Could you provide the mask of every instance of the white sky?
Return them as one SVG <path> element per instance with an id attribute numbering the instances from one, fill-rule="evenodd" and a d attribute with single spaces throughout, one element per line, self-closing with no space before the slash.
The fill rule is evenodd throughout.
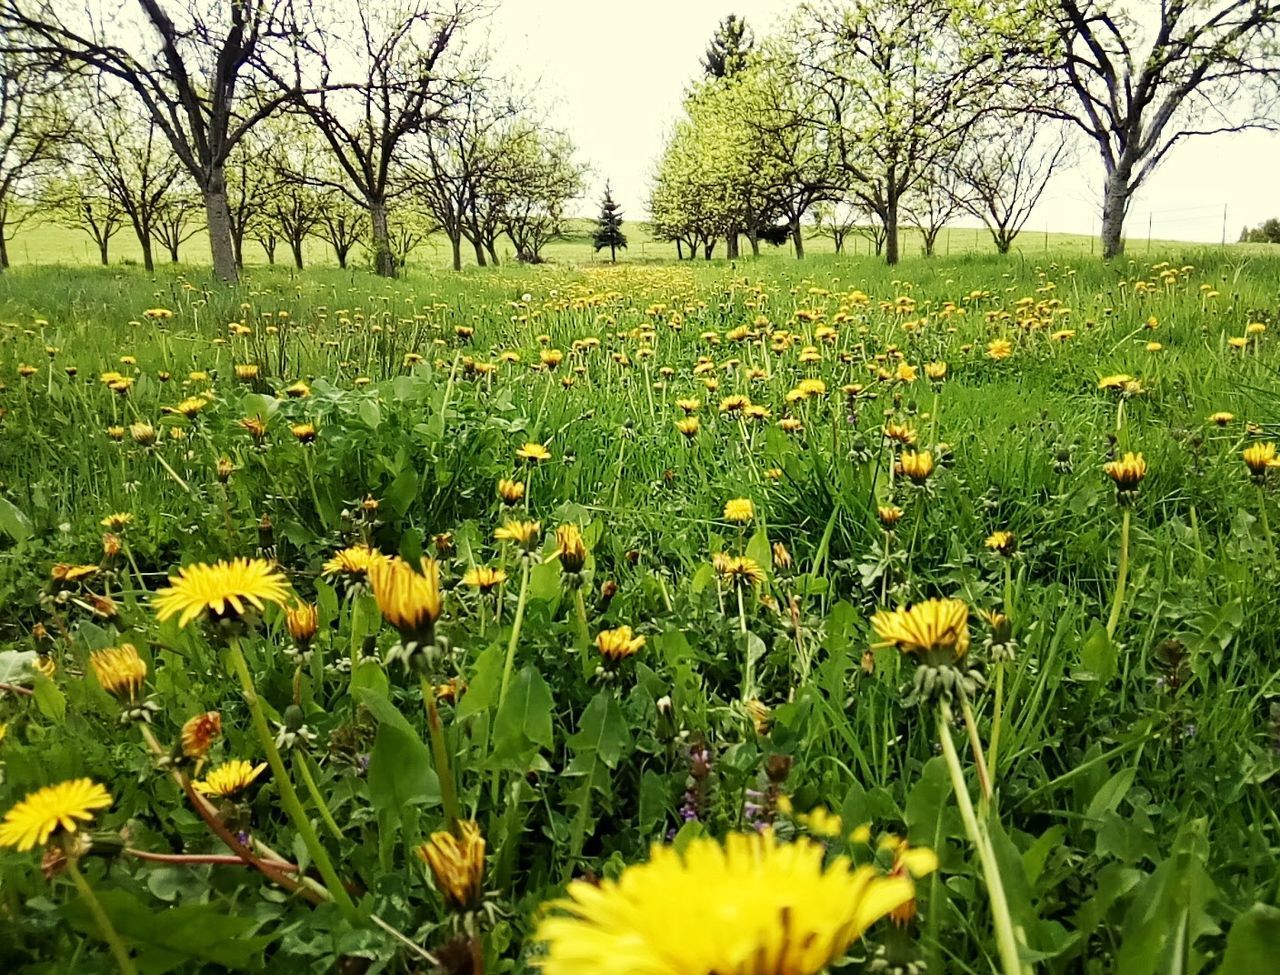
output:
<path id="1" fill-rule="evenodd" d="M 537 85 L 540 95 L 551 102 L 554 122 L 568 131 L 593 171 L 590 212 L 607 176 L 628 220 L 644 220 L 650 173 L 661 151 L 667 129 L 679 113 L 685 87 L 701 70 L 699 61 L 719 20 L 731 11 L 746 19 L 759 38 L 799 4 L 791 0 L 505 0 L 486 27 L 499 63 Z M 1176 148 L 1132 205 L 1126 231 L 1131 240 L 1146 236 L 1149 214 L 1155 238 L 1216 241 L 1222 236 L 1225 206 L 1228 239 L 1236 239 L 1242 226 L 1280 215 L 1280 180 L 1275 179 L 1275 159 L 1280 156 L 1280 135 L 1258 132 L 1188 141 Z M 1097 231 L 1102 165 L 1088 145 L 1081 144 L 1077 168 L 1054 178 L 1028 228 L 1092 234 Z"/>

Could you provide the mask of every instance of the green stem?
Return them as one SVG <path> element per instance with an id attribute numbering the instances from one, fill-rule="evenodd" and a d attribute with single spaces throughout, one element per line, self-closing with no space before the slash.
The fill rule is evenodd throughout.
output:
<path id="1" fill-rule="evenodd" d="M 125 975 L 136 975 L 137 970 L 125 946 L 87 880 L 79 869 L 76 857 L 68 853 L 66 863 L 68 872 L 90 911 L 120 970 Z"/>
<path id="2" fill-rule="evenodd" d="M 992 782 L 972 708 L 967 696 L 962 689 L 960 693 L 962 713 L 979 778 L 981 796 L 984 803 L 989 803 L 992 796 Z"/>
<path id="3" fill-rule="evenodd" d="M 458 836 L 458 824 L 462 818 L 461 810 L 457 796 L 456 787 L 448 755 L 446 740 L 435 697 L 435 689 L 431 682 L 424 677 L 421 681 L 421 689 L 423 694 L 434 765 L 440 785 L 442 800 L 450 831 Z"/>
<path id="4" fill-rule="evenodd" d="M 958 805 L 968 838 L 977 851 L 987 888 L 992 910 L 998 950 L 1004 975 L 1023 975 L 1014 928 L 994 851 L 976 817 L 964 775 L 950 732 L 952 713 L 949 704 L 944 700 L 939 702 L 939 735 Z"/>
<path id="5" fill-rule="evenodd" d="M 301 804 L 270 731 L 263 708 L 237 637 L 228 639 L 228 655 L 250 709 L 254 728 L 272 771 L 283 807 L 303 841 L 311 858 L 323 878 L 333 900 L 349 923 L 361 927 L 361 917 L 335 870 L 327 852 L 320 842 Z"/>
<path id="6" fill-rule="evenodd" d="M 517 606 L 505 659 L 498 700 L 498 712 L 500 712 L 508 690 L 514 666 L 515 653 L 520 637 L 527 600 L 532 558 L 525 556 L 522 560 L 522 571 L 521 586 L 518 597 Z"/>
<path id="7" fill-rule="evenodd" d="M 340 829 L 331 815 L 324 798 L 320 792 L 310 771 L 308 759 L 302 753 L 296 753 L 293 760 L 294 767 L 302 779 L 310 797 L 327 829 L 336 841 L 341 844 L 344 838 Z"/>
<path id="8" fill-rule="evenodd" d="M 581 582 L 579 582 L 574 591 L 575 602 L 580 650 L 585 653 L 590 645 L 590 639 L 587 616 Z"/>
<path id="9" fill-rule="evenodd" d="M 1112 608 L 1106 630 L 1109 639 L 1113 637 L 1119 620 L 1123 603 L 1129 562 L 1130 509 L 1126 507 L 1123 511 L 1122 519 L 1118 571 Z"/>
<path id="10" fill-rule="evenodd" d="M 990 759 L 990 772 L 992 779 L 992 787 L 998 774 L 998 760 L 1000 737 L 1002 725 L 1004 696 L 1004 661 L 995 664 L 996 675 L 995 680 L 994 703 L 990 747 L 989 751 Z"/>
<path id="11" fill-rule="evenodd" d="M 1268 515 L 1266 497 L 1263 487 L 1260 483 L 1257 488 L 1261 524 L 1270 559 L 1274 562 L 1276 555 Z"/>
<path id="12" fill-rule="evenodd" d="M 748 639 L 748 631 L 745 614 L 743 594 L 741 585 L 735 585 L 737 604 L 744 658 L 744 670 L 742 699 L 744 703 L 752 699 L 754 681 L 753 666 Z"/>
<path id="13" fill-rule="evenodd" d="M 191 489 L 187 482 L 183 479 L 165 459 L 158 450 L 153 449 L 152 454 L 159 463 L 174 481 L 185 491 L 190 495 Z"/>

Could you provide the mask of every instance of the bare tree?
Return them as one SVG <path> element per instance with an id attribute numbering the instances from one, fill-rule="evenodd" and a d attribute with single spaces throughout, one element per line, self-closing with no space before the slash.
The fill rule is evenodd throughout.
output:
<path id="1" fill-rule="evenodd" d="M 367 222 L 363 210 L 357 207 L 345 193 L 330 189 L 322 195 L 319 209 L 320 221 L 314 231 L 315 235 L 330 245 L 340 268 L 346 269 L 352 249 L 364 239 Z"/>
<path id="2" fill-rule="evenodd" d="M 959 177 L 955 157 L 938 159 L 932 167 L 924 172 L 921 179 L 903 199 L 903 210 L 911 225 L 921 234 L 924 256 L 932 257 L 941 232 L 952 220 L 966 209 L 965 187 Z"/>
<path id="3" fill-rule="evenodd" d="M 76 106 L 81 120 L 69 141 L 96 180 L 126 217 L 141 247 L 145 270 L 154 270 L 153 243 L 164 202 L 182 175 L 183 169 L 154 119 L 130 102 L 121 91 L 112 91 L 107 78 L 98 78 L 91 81 L 76 93 Z"/>
<path id="4" fill-rule="evenodd" d="M 1105 171 L 1101 232 L 1103 257 L 1111 258 L 1124 252 L 1123 227 L 1130 201 L 1176 144 L 1190 137 L 1277 126 L 1275 114 L 1253 98 L 1268 89 L 1274 98 L 1280 63 L 1275 34 L 1280 26 L 1280 3 L 1263 0 L 1171 0 L 1150 6 L 1150 13 L 1140 21 L 1109 0 L 1047 0 L 1059 42 L 1049 64 L 1073 99 L 1068 108 L 1052 105 L 1045 111 L 1076 125 L 1097 146 Z"/>
<path id="5" fill-rule="evenodd" d="M 59 100 L 59 89 L 65 79 L 45 73 L 37 62 L 15 49 L 22 39 L 15 36 L 10 42 L 16 46 L 0 45 L 0 272 L 9 266 L 8 243 L 19 226 L 36 215 L 35 208 L 23 205 L 23 196 L 29 202 L 37 181 L 62 155 L 65 142 L 73 123 Z"/>
<path id="6" fill-rule="evenodd" d="M 847 238 L 856 231 L 858 220 L 858 213 L 853 207 L 843 201 L 829 202 L 818 203 L 813 209 L 815 236 L 828 238 L 832 240 L 836 254 L 842 254 Z"/>
<path id="7" fill-rule="evenodd" d="M 180 261 L 180 246 L 205 227 L 200 218 L 203 208 L 199 195 L 192 192 L 189 185 L 185 188 L 175 187 L 163 197 L 157 210 L 152 232 L 156 238 L 166 249 L 173 264 Z"/>
<path id="8" fill-rule="evenodd" d="M 63 175 L 43 181 L 38 198 L 38 207 L 56 222 L 71 229 L 81 230 L 88 234 L 98 249 L 100 263 L 104 266 L 109 264 L 110 241 L 127 225 L 127 216 L 94 173 L 79 158 L 65 161 Z"/>
<path id="9" fill-rule="evenodd" d="M 123 8 L 92 1 L 80 9 L 60 0 L 0 0 L 0 32 L 6 36 L 5 45 L 35 55 L 51 65 L 80 64 L 117 79 L 133 90 L 197 186 L 204 200 L 214 273 L 227 282 L 238 276 L 227 204 L 226 163 L 232 151 L 252 128 L 296 91 L 264 93 L 250 70 L 272 43 L 284 43 L 291 0 L 137 0 Z"/>
<path id="10" fill-rule="evenodd" d="M 999 253 L 1008 253 L 1014 240 L 1027 223 L 1053 175 L 1067 161 L 1069 145 L 1067 134 L 1061 126 L 1035 114 L 1022 113 L 1005 116 L 993 116 L 978 128 L 957 161 L 954 170 L 964 188 L 957 201 L 969 213 L 982 220 L 989 231 Z"/>
<path id="11" fill-rule="evenodd" d="M 455 83 L 446 71 L 446 54 L 479 8 L 475 0 L 387 0 L 375 4 L 349 3 L 344 0 L 318 0 L 307 7 L 308 28 L 297 33 L 308 40 L 296 45 L 292 66 L 274 71 L 284 89 L 298 92 L 296 106 L 314 122 L 331 148 L 345 178 L 334 187 L 349 194 L 368 211 L 375 272 L 392 277 L 397 272 L 387 209 L 397 192 L 396 177 L 403 141 L 426 130 L 455 99 Z"/>

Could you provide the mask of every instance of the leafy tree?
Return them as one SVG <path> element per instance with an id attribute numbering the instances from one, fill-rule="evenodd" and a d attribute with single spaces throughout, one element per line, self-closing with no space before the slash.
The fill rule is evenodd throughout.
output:
<path id="1" fill-rule="evenodd" d="M 501 219 L 503 228 L 513 243 L 518 261 L 539 264 L 543 247 L 551 240 L 563 234 L 565 209 L 583 190 L 584 168 L 575 161 L 573 145 L 566 135 L 526 125 L 511 136 L 505 150 L 506 170 L 503 177 L 509 186 Z"/>
<path id="2" fill-rule="evenodd" d="M 746 21 L 730 13 L 719 24 L 707 48 L 702 64 L 707 77 L 721 79 L 734 75 L 746 68 L 755 41 Z"/>
<path id="3" fill-rule="evenodd" d="M 268 46 L 301 36 L 288 22 L 294 5 L 288 0 L 137 0 L 138 17 L 104 16 L 95 6 L 28 0 L 0 0 L 0 36 L 20 38 L 12 46 L 29 52 L 53 66 L 74 62 L 113 78 L 130 88 L 166 138 L 203 197 L 215 275 L 228 282 L 238 278 L 227 200 L 226 167 L 230 155 L 251 130 L 294 92 L 263 93 L 256 71 Z"/>
<path id="4" fill-rule="evenodd" d="M 1273 244 L 1280 243 L 1280 219 L 1274 218 L 1269 218 L 1256 228 L 1244 228 L 1239 239 L 1243 243 L 1269 243 Z"/>
<path id="5" fill-rule="evenodd" d="M 1052 80 L 1069 95 L 1069 101 L 1053 103 L 1041 109 L 1078 127 L 1096 145 L 1105 173 L 1101 232 L 1103 257 L 1122 255 L 1124 221 L 1134 195 L 1178 143 L 1189 138 L 1277 125 L 1274 104 L 1280 72 L 1280 48 L 1275 41 L 1280 25 L 1280 4 L 1263 0 L 1176 0 L 1148 6 L 1149 15 L 1138 17 L 1113 0 L 1045 0 L 1041 12 L 1057 35 L 1046 62 Z"/>
<path id="6" fill-rule="evenodd" d="M 38 208 L 31 206 L 38 181 L 53 171 L 54 164 L 63 157 L 66 139 L 74 126 L 60 99 L 60 89 L 65 80 L 60 75 L 44 71 L 37 60 L 7 46 L 21 42 L 16 34 L 0 46 L 0 272 L 9 266 L 7 245 L 19 226 L 38 215 Z"/>
<path id="7" fill-rule="evenodd" d="M 627 248 L 627 239 L 621 228 L 623 223 L 620 206 L 612 199 L 610 183 L 606 183 L 604 195 L 600 205 L 600 213 L 597 219 L 597 225 L 593 235 L 593 245 L 596 253 L 606 247 L 610 250 L 611 262 L 616 263 L 616 250 Z"/>
<path id="8" fill-rule="evenodd" d="M 815 129 L 814 138 L 832 146 L 850 192 L 880 219 L 886 233 L 885 258 L 890 265 L 899 262 L 899 233 L 904 197 L 931 171 L 954 153 L 967 130 L 991 108 L 994 93 L 1013 82 L 1027 56 L 1007 52 L 1016 36 L 1023 44 L 1035 36 L 1036 19 L 1008 1 L 961 9 L 956 0 L 818 0 L 804 5 L 788 34 L 788 43 L 798 65 L 797 78 L 814 89 L 812 104 L 820 110 L 810 114 L 806 122 Z"/>

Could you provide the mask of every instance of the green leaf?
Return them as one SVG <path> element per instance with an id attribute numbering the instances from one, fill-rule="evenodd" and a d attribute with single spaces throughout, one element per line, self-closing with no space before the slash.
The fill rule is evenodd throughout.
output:
<path id="1" fill-rule="evenodd" d="M 15 541 L 24 541 L 33 534 L 33 527 L 30 519 L 27 515 L 5 498 L 0 497 L 0 531 L 8 535 Z"/>
<path id="2" fill-rule="evenodd" d="M 1228 934 L 1226 950 L 1218 975 L 1254 975 L 1274 969 L 1280 954 L 1280 908 L 1260 903 L 1256 903 L 1237 918 Z"/>
<path id="3" fill-rule="evenodd" d="M 435 804 L 440 801 L 439 784 L 431 763 L 430 751 L 415 734 L 407 733 L 397 723 L 384 721 L 379 726 L 370 758 L 368 777 L 370 799 L 379 813 L 392 812 L 402 816 L 404 808 L 415 805 Z"/>
<path id="4" fill-rule="evenodd" d="M 1117 656 L 1115 647 L 1103 626 L 1095 623 L 1084 642 L 1081 653 L 1082 667 L 1098 681 L 1105 684 L 1115 676 L 1117 667 Z"/>
<path id="5" fill-rule="evenodd" d="M 568 744 L 575 753 L 575 758 L 568 771 L 586 771 L 581 766 L 583 761 L 589 762 L 593 756 L 610 768 L 615 768 L 619 760 L 632 749 L 632 740 L 626 721 L 615 698 L 608 691 L 600 691 L 589 703 L 580 720 L 579 731 L 568 738 Z"/>
<path id="6" fill-rule="evenodd" d="M 1133 784 L 1137 769 L 1130 767 L 1123 770 L 1113 776 L 1097 791 L 1086 812 L 1086 817 L 1095 820 L 1100 819 L 1103 813 L 1115 810 L 1119 804 L 1124 798 Z"/>
<path id="7" fill-rule="evenodd" d="M 36 673 L 33 685 L 34 699 L 41 713 L 60 725 L 65 720 L 66 706 L 66 699 L 64 694 L 53 682 L 42 675 Z"/>
<path id="8" fill-rule="evenodd" d="M 553 742 L 552 715 L 553 699 L 550 689 L 538 671 L 531 664 L 520 672 L 511 686 L 495 720 L 495 741 L 494 758 L 513 758 L 524 753 L 535 745 L 550 749 Z"/>
<path id="9" fill-rule="evenodd" d="M 33 673 L 32 666 L 37 656 L 35 651 L 26 651 L 8 650 L 0 652 L 0 682 L 12 684 L 28 681 Z"/>
<path id="10" fill-rule="evenodd" d="M 359 403 L 358 410 L 358 415 L 362 423 L 371 430 L 376 430 L 381 422 L 381 414 L 377 401 L 371 398 L 366 398 Z"/>
<path id="11" fill-rule="evenodd" d="M 488 710 L 493 706 L 498 694 L 504 657 L 504 648 L 495 643 L 481 652 L 470 669 L 471 673 L 466 690 L 457 707 L 456 717 L 460 720 Z"/>
<path id="12" fill-rule="evenodd" d="M 253 917 L 227 913 L 223 906 L 216 904 L 186 904 L 154 910 L 128 892 L 120 889 L 101 889 L 95 892 L 105 913 L 120 936 L 136 954 L 135 961 L 142 975 L 159 975 L 183 967 L 190 968 L 194 962 L 235 970 L 262 971 L 262 952 L 274 939 L 268 936 L 252 937 L 251 933 L 260 922 Z M 72 926 L 94 938 L 100 938 L 99 926 L 82 898 L 65 905 L 62 911 Z"/>
<path id="13" fill-rule="evenodd" d="M 651 769 L 646 769 L 641 779 L 639 813 L 639 826 L 642 834 L 650 834 L 661 825 L 667 811 L 668 799 L 668 792 L 665 779 Z"/>

